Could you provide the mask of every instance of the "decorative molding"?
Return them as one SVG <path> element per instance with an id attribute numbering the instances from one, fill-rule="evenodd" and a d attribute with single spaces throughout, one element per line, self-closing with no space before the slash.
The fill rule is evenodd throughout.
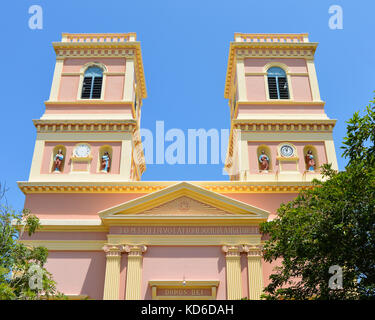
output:
<path id="1" fill-rule="evenodd" d="M 332 132 L 336 122 L 336 120 L 280 120 L 271 120 L 255 120 L 251 119 L 247 120 L 240 119 L 242 120 L 233 120 L 233 129 L 238 129 L 242 131 L 253 132 L 298 132 Z"/>
<path id="2" fill-rule="evenodd" d="M 137 124 L 134 120 L 32 120 L 37 130 L 37 133 L 51 133 L 74 132 L 90 132 L 94 133 L 101 132 L 135 132 Z"/>
<path id="3" fill-rule="evenodd" d="M 144 193 L 146 194 L 161 190 L 168 186 L 140 186 L 132 185 L 134 186 L 111 185 L 71 185 L 55 185 L 41 184 L 39 185 L 31 183 L 19 183 L 19 187 L 24 194 L 41 193 Z M 201 186 L 208 190 L 219 193 L 298 193 L 303 190 L 313 189 L 311 184 L 303 185 L 305 184 L 297 185 L 280 185 L 274 184 L 236 185 L 221 185 Z"/>

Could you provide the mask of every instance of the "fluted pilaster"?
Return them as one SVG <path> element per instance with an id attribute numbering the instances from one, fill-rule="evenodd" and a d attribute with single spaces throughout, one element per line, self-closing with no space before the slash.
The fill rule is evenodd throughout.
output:
<path id="1" fill-rule="evenodd" d="M 142 267 L 143 253 L 147 251 L 147 247 L 143 245 L 135 246 L 129 246 L 125 246 L 125 250 L 128 254 L 127 280 L 126 285 L 126 300 L 141 300 L 141 291 L 142 271 Z"/>
<path id="2" fill-rule="evenodd" d="M 228 300 L 238 300 L 242 298 L 242 288 L 241 273 L 241 269 L 240 254 L 243 246 L 223 246 L 222 249 L 226 256 L 226 275 L 227 297 Z"/>
<path id="3" fill-rule="evenodd" d="M 263 278 L 261 258 L 262 256 L 262 246 L 251 246 L 243 245 L 243 251 L 247 253 L 248 265 L 248 272 L 249 294 L 249 300 L 259 300 L 261 295 L 263 291 Z"/>
<path id="4" fill-rule="evenodd" d="M 103 300 L 118 300 L 119 298 L 120 278 L 120 274 L 121 254 L 124 250 L 124 246 L 114 245 L 105 245 L 103 248 L 106 254 L 106 268 L 104 289 Z"/>

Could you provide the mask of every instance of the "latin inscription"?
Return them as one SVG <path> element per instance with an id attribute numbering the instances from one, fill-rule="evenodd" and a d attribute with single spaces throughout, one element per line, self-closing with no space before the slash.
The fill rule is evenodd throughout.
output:
<path id="1" fill-rule="evenodd" d="M 116 226 L 111 228 L 111 234 L 117 234 L 140 235 L 242 235 L 259 234 L 259 228 L 256 226 L 227 226 L 219 227 L 217 226 L 207 227 L 173 226 L 169 227 L 149 226 L 126 226 L 122 227 Z"/>

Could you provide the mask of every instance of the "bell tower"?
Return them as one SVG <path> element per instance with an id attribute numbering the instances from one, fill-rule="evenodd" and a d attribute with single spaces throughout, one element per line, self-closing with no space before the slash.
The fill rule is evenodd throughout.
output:
<path id="1" fill-rule="evenodd" d="M 325 163 L 331 163 L 334 169 L 338 169 L 332 133 L 336 120 L 329 119 L 324 110 L 325 103 L 321 100 L 315 67 L 314 56 L 318 44 L 309 41 L 307 34 L 248 34 L 236 33 L 234 41 L 230 43 L 228 63 L 224 96 L 228 99 L 231 117 L 231 131 L 225 167 L 229 174 L 231 180 L 262 182 L 282 181 L 287 182 L 309 181 L 320 176 L 319 167 Z"/>
<path id="2" fill-rule="evenodd" d="M 94 182 L 139 181 L 145 169 L 145 162 L 139 133 L 142 101 L 147 96 L 140 44 L 136 39 L 135 33 L 98 34 L 73 34 L 63 33 L 61 42 L 54 42 L 53 46 L 56 53 L 56 60 L 49 100 L 45 102 L 45 111 L 41 118 L 33 121 L 37 131 L 37 136 L 29 179 L 30 182 Z"/>

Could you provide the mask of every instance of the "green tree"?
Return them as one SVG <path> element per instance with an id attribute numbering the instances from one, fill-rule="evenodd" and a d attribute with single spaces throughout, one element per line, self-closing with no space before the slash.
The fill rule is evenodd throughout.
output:
<path id="1" fill-rule="evenodd" d="M 279 259 L 280 264 L 270 277 L 270 284 L 265 288 L 263 297 L 267 299 L 362 299 L 375 298 L 375 99 L 367 107 L 363 117 L 357 111 L 347 123 L 347 134 L 342 147 L 343 155 L 349 160 L 344 172 L 337 172 L 328 165 L 322 166 L 322 180 L 313 180 L 314 188 L 301 192 L 295 200 L 280 206 L 277 219 L 262 224 L 261 231 L 269 236 L 264 248 L 264 259 L 269 262 Z M 342 271 L 342 288 L 332 286 L 331 280 L 337 279 L 336 284 L 340 284 L 339 273 L 330 273 L 330 266 L 339 266 Z"/>
<path id="2" fill-rule="evenodd" d="M 15 300 L 22 299 L 33 300 L 40 299 L 57 298 L 59 299 L 64 297 L 62 294 L 57 292 L 55 284 L 50 273 L 44 267 L 47 259 L 48 253 L 47 249 L 43 247 L 28 247 L 17 241 L 22 232 L 27 232 L 30 236 L 41 226 L 38 218 L 25 209 L 19 215 L 7 205 L 5 195 L 6 189 L 0 185 L 0 284 L 0 300 L 8 299 Z"/>

